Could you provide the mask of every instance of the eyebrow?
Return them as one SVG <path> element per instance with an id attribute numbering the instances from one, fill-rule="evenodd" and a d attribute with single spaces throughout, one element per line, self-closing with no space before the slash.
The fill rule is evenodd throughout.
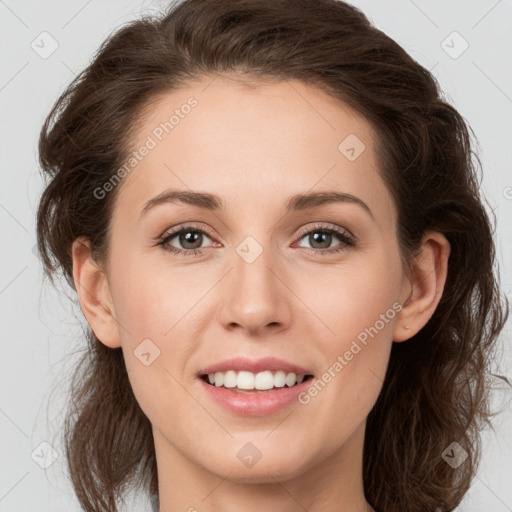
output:
<path id="1" fill-rule="evenodd" d="M 217 211 L 225 208 L 223 201 L 219 197 L 209 193 L 201 192 L 171 189 L 163 192 L 147 201 L 142 208 L 140 216 L 144 215 L 151 209 L 158 205 L 177 201 L 211 211 Z M 353 195 L 346 193 L 334 191 L 327 191 L 323 192 L 312 192 L 304 194 L 297 194 L 288 199 L 286 206 L 286 212 L 298 211 L 333 203 L 349 203 L 358 205 L 368 213 L 372 219 L 375 219 L 373 214 L 368 205 L 359 198 Z"/>

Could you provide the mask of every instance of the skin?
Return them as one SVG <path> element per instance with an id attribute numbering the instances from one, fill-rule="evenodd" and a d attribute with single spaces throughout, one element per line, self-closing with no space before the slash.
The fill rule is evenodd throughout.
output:
<path id="1" fill-rule="evenodd" d="M 139 148 L 155 128 L 193 95 L 199 103 L 125 178 L 120 187 L 113 212 L 108 269 L 91 258 L 87 241 L 79 238 L 73 245 L 74 280 L 84 314 L 99 341 L 112 348 L 122 347 L 134 394 L 153 426 L 158 470 L 161 511 L 282 511 L 372 511 L 363 494 L 362 455 L 366 419 L 381 390 L 393 342 L 403 342 L 420 330 L 436 310 L 446 278 L 449 244 L 441 233 L 426 233 L 411 276 L 402 269 L 396 233 L 396 207 L 380 175 L 373 128 L 363 117 L 315 88 L 296 81 L 262 84 L 249 89 L 227 76 L 200 80 L 157 99 L 139 124 L 132 148 Z M 318 378 L 349 348 L 358 335 L 391 309 L 394 302 L 403 307 L 306 406 L 295 402 L 277 413 L 256 417 L 239 417 L 210 401 L 195 377 L 201 367 L 239 355 L 254 359 L 272 355 L 306 367 Z M 203 255 L 176 255 L 157 245 L 159 238 L 174 227 L 190 222 L 212 233 L 203 237 Z M 146 201 L 169 188 L 207 192 L 220 196 L 226 208 L 213 212 L 176 201 L 160 205 L 139 216 Z M 355 203 L 334 203 L 285 214 L 286 200 L 294 194 L 333 190 L 351 194 L 366 202 L 374 218 Z M 298 231 L 319 225 L 347 230 L 358 240 L 340 252 L 324 256 L 319 252 L 344 243 L 334 235 L 323 247 Z M 366 146 L 358 158 L 350 162 L 337 147 L 350 134 L 355 134 Z M 264 250 L 251 264 L 238 255 L 236 247 L 250 234 Z M 147 367 L 133 354 L 138 345 L 148 337 L 161 354 Z M 263 455 L 251 468 L 241 463 L 236 453 L 250 441 Z M 187 250 L 176 236 L 171 245 Z"/>

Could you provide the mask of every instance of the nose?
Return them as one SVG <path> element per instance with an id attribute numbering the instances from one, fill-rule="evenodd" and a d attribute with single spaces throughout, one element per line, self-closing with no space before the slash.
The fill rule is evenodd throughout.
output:
<path id="1" fill-rule="evenodd" d="M 291 319 L 291 307 L 290 300 L 292 293 L 286 283 L 285 270 L 273 260 L 268 250 L 264 250 L 255 261 L 249 263 L 235 253 L 233 260 L 233 268 L 225 279 L 220 292 L 222 297 L 219 315 L 220 321 L 224 328 L 228 330 L 238 329 L 252 336 L 262 335 L 267 331 L 275 333 L 287 329 Z"/>

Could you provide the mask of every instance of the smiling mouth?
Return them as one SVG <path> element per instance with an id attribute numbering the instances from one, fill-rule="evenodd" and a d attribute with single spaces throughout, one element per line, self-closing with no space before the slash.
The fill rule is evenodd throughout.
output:
<path id="1" fill-rule="evenodd" d="M 201 375 L 201 379 L 209 385 L 213 387 L 224 388 L 239 393 L 250 393 L 248 394 L 273 392 L 281 389 L 294 387 L 312 379 L 313 375 L 306 374 L 302 375 L 298 375 L 292 372 L 276 371 L 267 370 L 262 372 L 254 373 L 247 371 L 239 371 L 229 370 L 224 372 L 219 372 Z"/>

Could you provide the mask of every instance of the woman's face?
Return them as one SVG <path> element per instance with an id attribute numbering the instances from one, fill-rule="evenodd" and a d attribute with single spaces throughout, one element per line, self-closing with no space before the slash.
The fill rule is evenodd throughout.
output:
<path id="1" fill-rule="evenodd" d="M 359 461 L 366 419 L 382 387 L 394 334 L 400 322 L 398 312 L 408 292 L 397 245 L 396 208 L 382 179 L 375 150 L 375 134 L 366 120 L 318 90 L 295 80 L 249 88 L 220 76 L 165 95 L 153 104 L 139 126 L 132 150 L 137 153 L 118 190 L 111 226 L 110 269 L 108 283 L 119 336 L 110 346 L 122 346 L 130 381 L 139 404 L 152 423 L 159 465 L 179 461 L 230 480 L 260 482 L 292 478 L 312 468 Z M 171 192 L 208 194 L 207 198 L 180 199 L 152 201 Z M 299 375 L 310 375 L 295 389 L 293 371 Z M 216 372 L 216 386 L 209 383 L 206 374 Z M 187 228 L 182 234 L 166 235 L 182 227 Z"/>

